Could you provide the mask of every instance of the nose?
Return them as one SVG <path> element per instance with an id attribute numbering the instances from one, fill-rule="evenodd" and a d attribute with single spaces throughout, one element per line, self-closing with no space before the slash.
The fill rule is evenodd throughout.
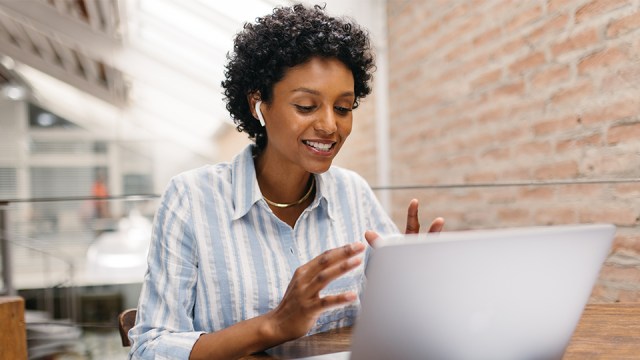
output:
<path id="1" fill-rule="evenodd" d="M 314 125 L 314 129 L 318 132 L 325 135 L 329 135 L 334 134 L 337 130 L 337 118 L 335 113 L 332 107 L 328 107 L 325 111 L 319 113 L 319 118 L 315 121 Z"/>

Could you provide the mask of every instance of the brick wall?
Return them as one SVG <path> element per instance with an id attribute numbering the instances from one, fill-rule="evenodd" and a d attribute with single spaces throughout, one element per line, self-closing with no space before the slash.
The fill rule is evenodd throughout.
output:
<path id="1" fill-rule="evenodd" d="M 640 4 L 637 0 L 461 1 L 388 0 L 391 137 L 391 176 L 393 185 L 465 184 L 545 180 L 640 178 Z M 437 215 L 446 216 L 448 229 L 592 222 L 614 222 L 619 228 L 614 248 L 606 263 L 592 298 L 592 302 L 640 301 L 640 184 L 610 184 L 603 184 L 450 189 L 444 190 L 394 191 L 392 213 L 398 224 L 403 226 L 406 202 L 415 195 L 422 201 L 424 222 Z M 375 179 L 375 164 L 368 154 L 374 153 L 372 124 L 364 119 L 367 129 L 357 128 L 348 147 L 349 165 L 371 180 Z"/>
<path id="2" fill-rule="evenodd" d="M 357 170 L 372 186 L 376 186 L 377 170 L 376 126 L 375 117 L 375 105 L 376 97 L 374 92 L 366 98 L 360 101 L 359 107 L 353 113 L 353 119 L 352 132 L 340 151 L 334 162 L 335 165 Z"/>

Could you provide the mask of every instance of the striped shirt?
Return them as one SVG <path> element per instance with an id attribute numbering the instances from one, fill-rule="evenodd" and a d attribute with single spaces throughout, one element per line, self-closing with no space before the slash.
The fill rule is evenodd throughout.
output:
<path id="1" fill-rule="evenodd" d="M 195 342 L 202 333 L 220 330 L 239 322 L 268 312 L 279 304 L 295 270 L 326 250 L 364 239 L 364 232 L 369 229 L 382 233 L 397 233 L 397 228 L 379 204 L 365 180 L 352 171 L 334 167 L 322 174 L 316 175 L 316 195 L 312 203 L 299 217 L 293 228 L 275 216 L 265 202 L 258 185 L 250 145 L 231 162 L 206 166 L 183 173 L 173 178 L 164 193 L 155 217 L 146 273 L 139 301 L 136 325 L 129 333 L 132 343 L 130 359 L 187 359 Z M 357 302 L 324 312 L 309 332 L 314 333 L 352 324 L 359 306 Z M 325 295 L 353 291 L 360 293 L 366 260 L 364 264 L 329 284 L 321 294 Z"/>

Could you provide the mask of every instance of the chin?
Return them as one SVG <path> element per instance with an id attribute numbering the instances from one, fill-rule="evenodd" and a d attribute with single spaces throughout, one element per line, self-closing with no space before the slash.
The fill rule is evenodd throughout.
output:
<path id="1" fill-rule="evenodd" d="M 306 171 L 310 173 L 317 174 L 321 174 L 329 170 L 332 164 L 332 162 L 328 162 L 327 164 L 312 166 L 306 167 Z"/>

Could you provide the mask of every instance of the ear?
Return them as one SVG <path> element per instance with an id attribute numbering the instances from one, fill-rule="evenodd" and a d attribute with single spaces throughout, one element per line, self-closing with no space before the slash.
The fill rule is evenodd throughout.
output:
<path id="1" fill-rule="evenodd" d="M 247 95 L 247 99 L 249 107 L 253 117 L 256 119 L 259 119 L 258 115 L 255 110 L 255 106 L 257 102 L 261 100 L 260 92 L 258 91 L 256 92 L 250 93 Z"/>

